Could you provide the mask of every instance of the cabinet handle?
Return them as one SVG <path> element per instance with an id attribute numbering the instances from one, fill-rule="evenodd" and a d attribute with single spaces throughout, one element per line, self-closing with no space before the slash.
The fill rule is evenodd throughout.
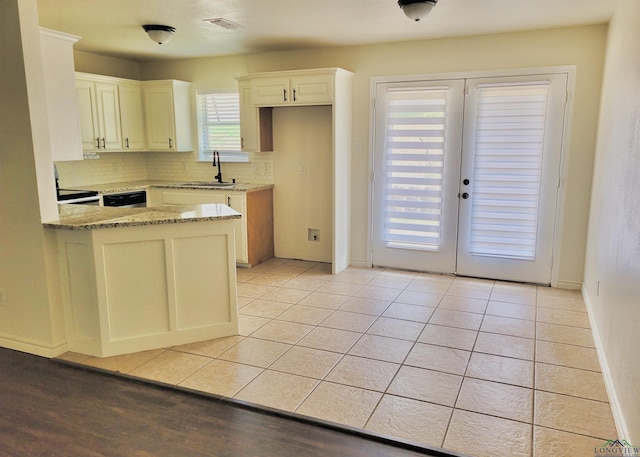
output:
<path id="1" fill-rule="evenodd" d="M 227 206 L 231 207 L 231 203 L 230 196 L 227 196 Z"/>
<path id="2" fill-rule="evenodd" d="M 96 139 L 96 145 L 97 149 L 100 149 L 100 139 L 98 136 Z"/>
<path id="3" fill-rule="evenodd" d="M 287 90 L 285 89 L 283 89 L 284 98 L 284 102 L 287 102 Z"/>
<path id="4" fill-rule="evenodd" d="M 104 136 L 102 139 L 103 147 L 102 145 L 103 149 L 106 149 L 106 144 Z"/>
<path id="5" fill-rule="evenodd" d="M 129 149 L 129 140 L 127 137 L 125 140 L 126 148 Z"/>
<path id="6" fill-rule="evenodd" d="M 172 139 L 170 137 L 169 139 L 169 148 L 172 149 L 173 147 Z"/>
<path id="7" fill-rule="evenodd" d="M 295 102 L 297 99 L 297 90 L 295 89 L 293 89 L 293 101 Z"/>

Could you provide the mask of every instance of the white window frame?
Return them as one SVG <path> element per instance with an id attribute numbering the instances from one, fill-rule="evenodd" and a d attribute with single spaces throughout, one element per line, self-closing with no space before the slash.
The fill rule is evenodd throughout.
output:
<path id="1" fill-rule="evenodd" d="M 241 149 L 240 116 L 239 92 L 229 89 L 198 89 L 196 92 L 196 104 L 197 120 L 199 160 L 209 162 L 213 160 L 213 150 L 219 152 L 221 162 L 249 162 L 249 154 Z M 238 95 L 237 116 L 238 135 L 237 142 L 237 148 L 211 147 L 207 147 L 208 145 L 203 144 L 204 130 L 207 126 L 207 120 L 203 119 L 202 98 L 211 95 L 227 95 L 234 94 Z M 235 126 L 235 123 L 230 124 Z"/>

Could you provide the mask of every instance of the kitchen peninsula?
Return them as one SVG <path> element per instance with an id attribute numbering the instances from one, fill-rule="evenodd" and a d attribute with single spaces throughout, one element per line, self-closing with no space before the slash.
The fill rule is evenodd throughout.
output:
<path id="1" fill-rule="evenodd" d="M 238 331 L 237 312 L 234 224 L 241 214 L 224 204 L 159 206 L 151 208 L 113 208 L 79 205 L 59 205 L 60 220 L 43 224 L 46 228 L 56 231 L 68 347 L 70 351 L 101 357 L 116 355 L 234 335 Z"/>

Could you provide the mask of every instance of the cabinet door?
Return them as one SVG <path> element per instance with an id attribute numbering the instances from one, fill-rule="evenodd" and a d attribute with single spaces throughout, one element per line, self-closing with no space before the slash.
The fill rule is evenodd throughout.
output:
<path id="1" fill-rule="evenodd" d="M 93 82 L 81 79 L 76 80 L 77 95 L 79 107 L 80 125 L 82 148 L 85 151 L 94 151 L 98 149 L 99 134 L 98 119 L 95 92 L 95 87 Z"/>
<path id="2" fill-rule="evenodd" d="M 334 75 L 312 75 L 296 76 L 291 79 L 292 103 L 304 105 L 311 104 L 329 104 L 333 102 L 334 82 Z"/>
<path id="3" fill-rule="evenodd" d="M 244 194 L 236 193 L 227 194 L 227 204 L 233 209 L 242 214 L 242 219 L 235 219 L 235 235 L 236 257 L 236 262 L 248 263 L 248 248 L 247 241 L 246 218 L 245 198 Z"/>
<path id="4" fill-rule="evenodd" d="M 291 101 L 291 96 L 289 82 L 289 78 L 283 77 L 279 77 L 275 78 L 261 78 L 252 80 L 252 86 L 253 106 L 271 106 L 288 105 Z"/>
<path id="5" fill-rule="evenodd" d="M 173 91 L 171 86 L 167 85 L 154 85 L 152 86 L 145 86 L 143 90 L 146 133 L 148 149 L 153 150 L 174 150 L 175 146 L 175 123 L 174 114 Z"/>
<path id="6" fill-rule="evenodd" d="M 97 82 L 95 84 L 96 104 L 98 113 L 100 145 L 101 148 L 107 150 L 122 150 L 122 141 L 120 121 L 120 113 L 117 84 L 111 83 Z"/>
<path id="7" fill-rule="evenodd" d="M 144 119 L 142 95 L 142 89 L 140 84 L 127 84 L 118 84 L 118 90 L 120 109 L 120 116 L 122 128 L 123 149 L 128 150 L 145 150 L 146 144 L 144 130 Z"/>
<path id="8" fill-rule="evenodd" d="M 254 105 L 251 96 L 252 92 L 251 83 L 248 81 L 239 81 L 239 99 L 241 142 L 241 150 L 249 152 L 255 152 L 259 150 L 259 143 L 258 110 Z"/>

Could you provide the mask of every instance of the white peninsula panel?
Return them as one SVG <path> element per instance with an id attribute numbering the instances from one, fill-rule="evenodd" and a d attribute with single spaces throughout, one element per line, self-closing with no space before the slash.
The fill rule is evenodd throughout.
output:
<path id="1" fill-rule="evenodd" d="M 129 209 L 127 216 L 108 219 L 91 228 L 59 224 L 57 232 L 68 347 L 70 351 L 101 357 L 111 356 L 235 335 L 238 331 L 236 286 L 234 221 L 238 214 L 224 205 L 192 205 L 191 208 L 214 207 L 227 214 L 219 219 L 188 219 L 190 211 L 183 212 L 172 222 L 138 223 L 152 215 L 162 214 L 162 209 Z"/>

